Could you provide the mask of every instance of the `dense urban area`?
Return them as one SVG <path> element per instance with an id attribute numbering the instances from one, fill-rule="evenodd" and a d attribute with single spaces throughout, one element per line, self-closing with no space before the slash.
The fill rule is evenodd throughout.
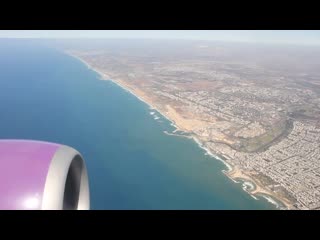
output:
<path id="1" fill-rule="evenodd" d="M 288 209 L 320 209 L 320 49 L 309 47 L 216 42 L 202 41 L 140 41 L 136 40 L 132 42 L 109 40 L 109 42 L 68 46 L 67 52 L 79 58 L 103 75 L 104 80 L 110 79 L 122 86 L 127 88 L 153 106 L 175 123 L 180 130 L 191 133 L 195 137 L 207 148 L 226 162 L 232 169 L 225 174 L 232 178 L 243 177 L 251 180 L 256 186 L 255 194 L 264 193 L 272 196 L 285 204 Z"/>

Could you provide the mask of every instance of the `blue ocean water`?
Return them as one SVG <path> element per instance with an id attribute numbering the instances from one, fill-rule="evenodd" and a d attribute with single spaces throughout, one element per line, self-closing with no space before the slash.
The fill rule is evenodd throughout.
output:
<path id="1" fill-rule="evenodd" d="M 163 131 L 173 129 L 170 122 L 156 113 L 159 119 L 155 121 L 148 106 L 132 95 L 111 82 L 99 80 L 98 74 L 90 70 L 80 61 L 52 48 L 45 47 L 40 44 L 19 40 L 0 40 L 0 138 L 5 139 L 12 138 L 44 140 L 69 145 L 80 151 L 86 161 L 89 177 L 92 209 L 275 209 L 273 205 L 264 200 L 256 200 L 242 190 L 241 184 L 235 184 L 220 171 L 226 169 L 223 163 L 205 155 L 203 150 L 193 141 L 185 138 L 166 135 Z"/>

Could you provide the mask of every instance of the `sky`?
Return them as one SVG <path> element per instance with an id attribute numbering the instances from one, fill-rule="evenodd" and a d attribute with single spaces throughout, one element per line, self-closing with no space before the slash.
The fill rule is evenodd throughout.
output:
<path id="1" fill-rule="evenodd" d="M 264 43 L 298 44 L 307 45 L 320 45 L 320 30 L 0 30 L 0 38 L 125 38 L 129 39 L 136 38 L 167 39 L 182 39 L 205 40 L 232 41 Z"/>

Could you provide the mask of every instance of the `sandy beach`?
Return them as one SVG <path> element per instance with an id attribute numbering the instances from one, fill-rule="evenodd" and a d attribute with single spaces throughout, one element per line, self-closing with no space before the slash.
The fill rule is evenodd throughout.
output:
<path id="1" fill-rule="evenodd" d="M 148 105 L 152 109 L 156 110 L 168 120 L 169 120 L 176 129 L 175 131 L 181 131 L 188 132 L 192 131 L 192 127 L 197 126 L 202 126 L 203 122 L 199 120 L 187 119 L 181 116 L 172 106 L 168 105 L 165 106 L 166 112 L 160 110 L 153 101 L 146 93 L 139 89 L 134 86 L 130 85 L 126 82 L 120 79 L 113 79 L 109 74 L 104 71 L 97 69 L 93 67 L 78 56 L 69 52 L 65 52 L 69 55 L 77 59 L 86 65 L 90 69 L 96 72 L 101 76 L 101 80 L 109 80 L 121 87 L 132 94 L 140 100 Z M 199 146 L 207 152 L 207 154 L 224 163 L 229 170 L 222 172 L 235 182 L 237 178 L 238 179 L 246 180 L 254 185 L 254 189 L 250 191 L 244 190 L 253 196 L 262 195 L 270 196 L 270 197 L 279 201 L 284 204 L 288 210 L 292 208 L 291 204 L 284 199 L 281 199 L 272 192 L 260 185 L 249 176 L 236 166 L 232 166 L 228 163 L 212 153 L 210 149 L 206 148 L 202 143 L 196 136 L 189 137 L 187 138 L 192 138 Z M 172 135 L 176 135 L 167 133 L 165 134 Z"/>
<path id="2" fill-rule="evenodd" d="M 255 181 L 247 174 L 242 171 L 237 167 L 233 166 L 232 170 L 228 172 L 225 174 L 233 180 L 241 179 L 242 180 L 247 181 L 253 184 L 254 185 L 254 189 L 250 191 L 251 190 L 247 191 L 248 193 L 253 195 L 256 196 L 268 196 L 275 199 L 275 200 L 279 201 L 284 205 L 285 205 L 287 209 L 291 209 L 292 207 L 290 203 L 284 199 L 280 199 L 277 195 L 276 197 L 273 192 L 268 190 L 259 184 Z"/>

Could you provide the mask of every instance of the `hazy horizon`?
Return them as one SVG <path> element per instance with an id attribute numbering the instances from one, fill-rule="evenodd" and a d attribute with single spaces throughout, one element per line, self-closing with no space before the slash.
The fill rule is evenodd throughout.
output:
<path id="1" fill-rule="evenodd" d="M 141 39 L 164 40 L 189 40 L 212 41 L 238 42 L 249 43 L 276 44 L 303 45 L 306 46 L 320 46 L 320 30 L 70 30 L 72 31 L 64 30 L 0 30 L 0 38 L 34 39 Z"/>

